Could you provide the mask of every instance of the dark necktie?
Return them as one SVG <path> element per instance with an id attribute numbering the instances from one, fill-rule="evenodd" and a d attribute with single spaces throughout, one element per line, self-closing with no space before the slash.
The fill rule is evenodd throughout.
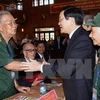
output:
<path id="1" fill-rule="evenodd" d="M 11 48 L 9 43 L 8 42 L 7 47 L 10 58 L 14 57 L 13 56 Z"/>
<path id="2" fill-rule="evenodd" d="M 42 57 L 42 61 L 45 61 L 45 59 L 43 55 Z"/>
<path id="3" fill-rule="evenodd" d="M 70 37 L 69 39 L 68 37 L 67 43 L 68 45 L 70 41 Z"/>
<path id="4" fill-rule="evenodd" d="M 7 44 L 7 48 L 10 58 L 13 58 L 13 54 L 9 43 Z M 15 72 L 11 71 L 11 77 L 14 78 L 15 76 Z"/>

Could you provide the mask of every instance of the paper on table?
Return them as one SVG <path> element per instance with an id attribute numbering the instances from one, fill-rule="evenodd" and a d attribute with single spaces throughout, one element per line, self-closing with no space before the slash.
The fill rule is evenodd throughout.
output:
<path id="1" fill-rule="evenodd" d="M 38 98 L 34 98 L 25 96 L 17 96 L 19 97 L 12 99 L 15 100 L 38 100 Z"/>

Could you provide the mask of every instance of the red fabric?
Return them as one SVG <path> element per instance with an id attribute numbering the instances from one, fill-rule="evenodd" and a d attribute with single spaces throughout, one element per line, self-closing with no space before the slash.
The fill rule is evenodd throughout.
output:
<path id="1" fill-rule="evenodd" d="M 35 73 L 33 76 L 32 78 L 32 76 L 28 77 L 28 80 L 25 76 L 23 79 L 28 81 L 29 82 L 34 82 L 36 79 L 37 77 L 37 81 L 40 80 L 44 80 L 43 76 L 39 73 Z M 30 79 L 30 77 L 31 77 L 31 78 Z"/>

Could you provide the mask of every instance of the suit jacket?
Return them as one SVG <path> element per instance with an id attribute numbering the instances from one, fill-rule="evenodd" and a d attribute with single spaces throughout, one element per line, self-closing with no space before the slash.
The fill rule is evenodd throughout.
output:
<path id="1" fill-rule="evenodd" d="M 45 61 L 48 61 L 49 57 L 48 52 L 47 54 L 45 51 L 44 56 Z M 40 55 L 36 52 L 35 59 L 41 61 L 41 59 Z"/>
<path id="2" fill-rule="evenodd" d="M 87 33 L 82 27 L 79 27 L 74 33 L 66 49 L 65 55 L 63 60 L 60 60 L 52 61 L 50 65 L 47 65 L 43 66 L 43 71 L 44 76 L 53 76 L 57 73 L 58 74 L 62 77 L 63 81 L 63 88 L 66 99 L 67 100 L 92 100 L 92 79 L 93 69 L 95 66 L 95 50 L 92 41 L 89 37 L 88 31 Z"/>

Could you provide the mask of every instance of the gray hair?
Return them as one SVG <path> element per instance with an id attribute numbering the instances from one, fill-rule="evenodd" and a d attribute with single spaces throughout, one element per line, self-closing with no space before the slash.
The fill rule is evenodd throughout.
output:
<path id="1" fill-rule="evenodd" d="M 2 11 L 0 11 L 0 22 L 1 24 L 1 19 L 3 15 L 8 14 L 12 14 L 8 11 L 4 10 Z"/>
<path id="2" fill-rule="evenodd" d="M 85 24 L 92 22 L 94 17 L 91 15 L 85 15 L 84 18 Z"/>

